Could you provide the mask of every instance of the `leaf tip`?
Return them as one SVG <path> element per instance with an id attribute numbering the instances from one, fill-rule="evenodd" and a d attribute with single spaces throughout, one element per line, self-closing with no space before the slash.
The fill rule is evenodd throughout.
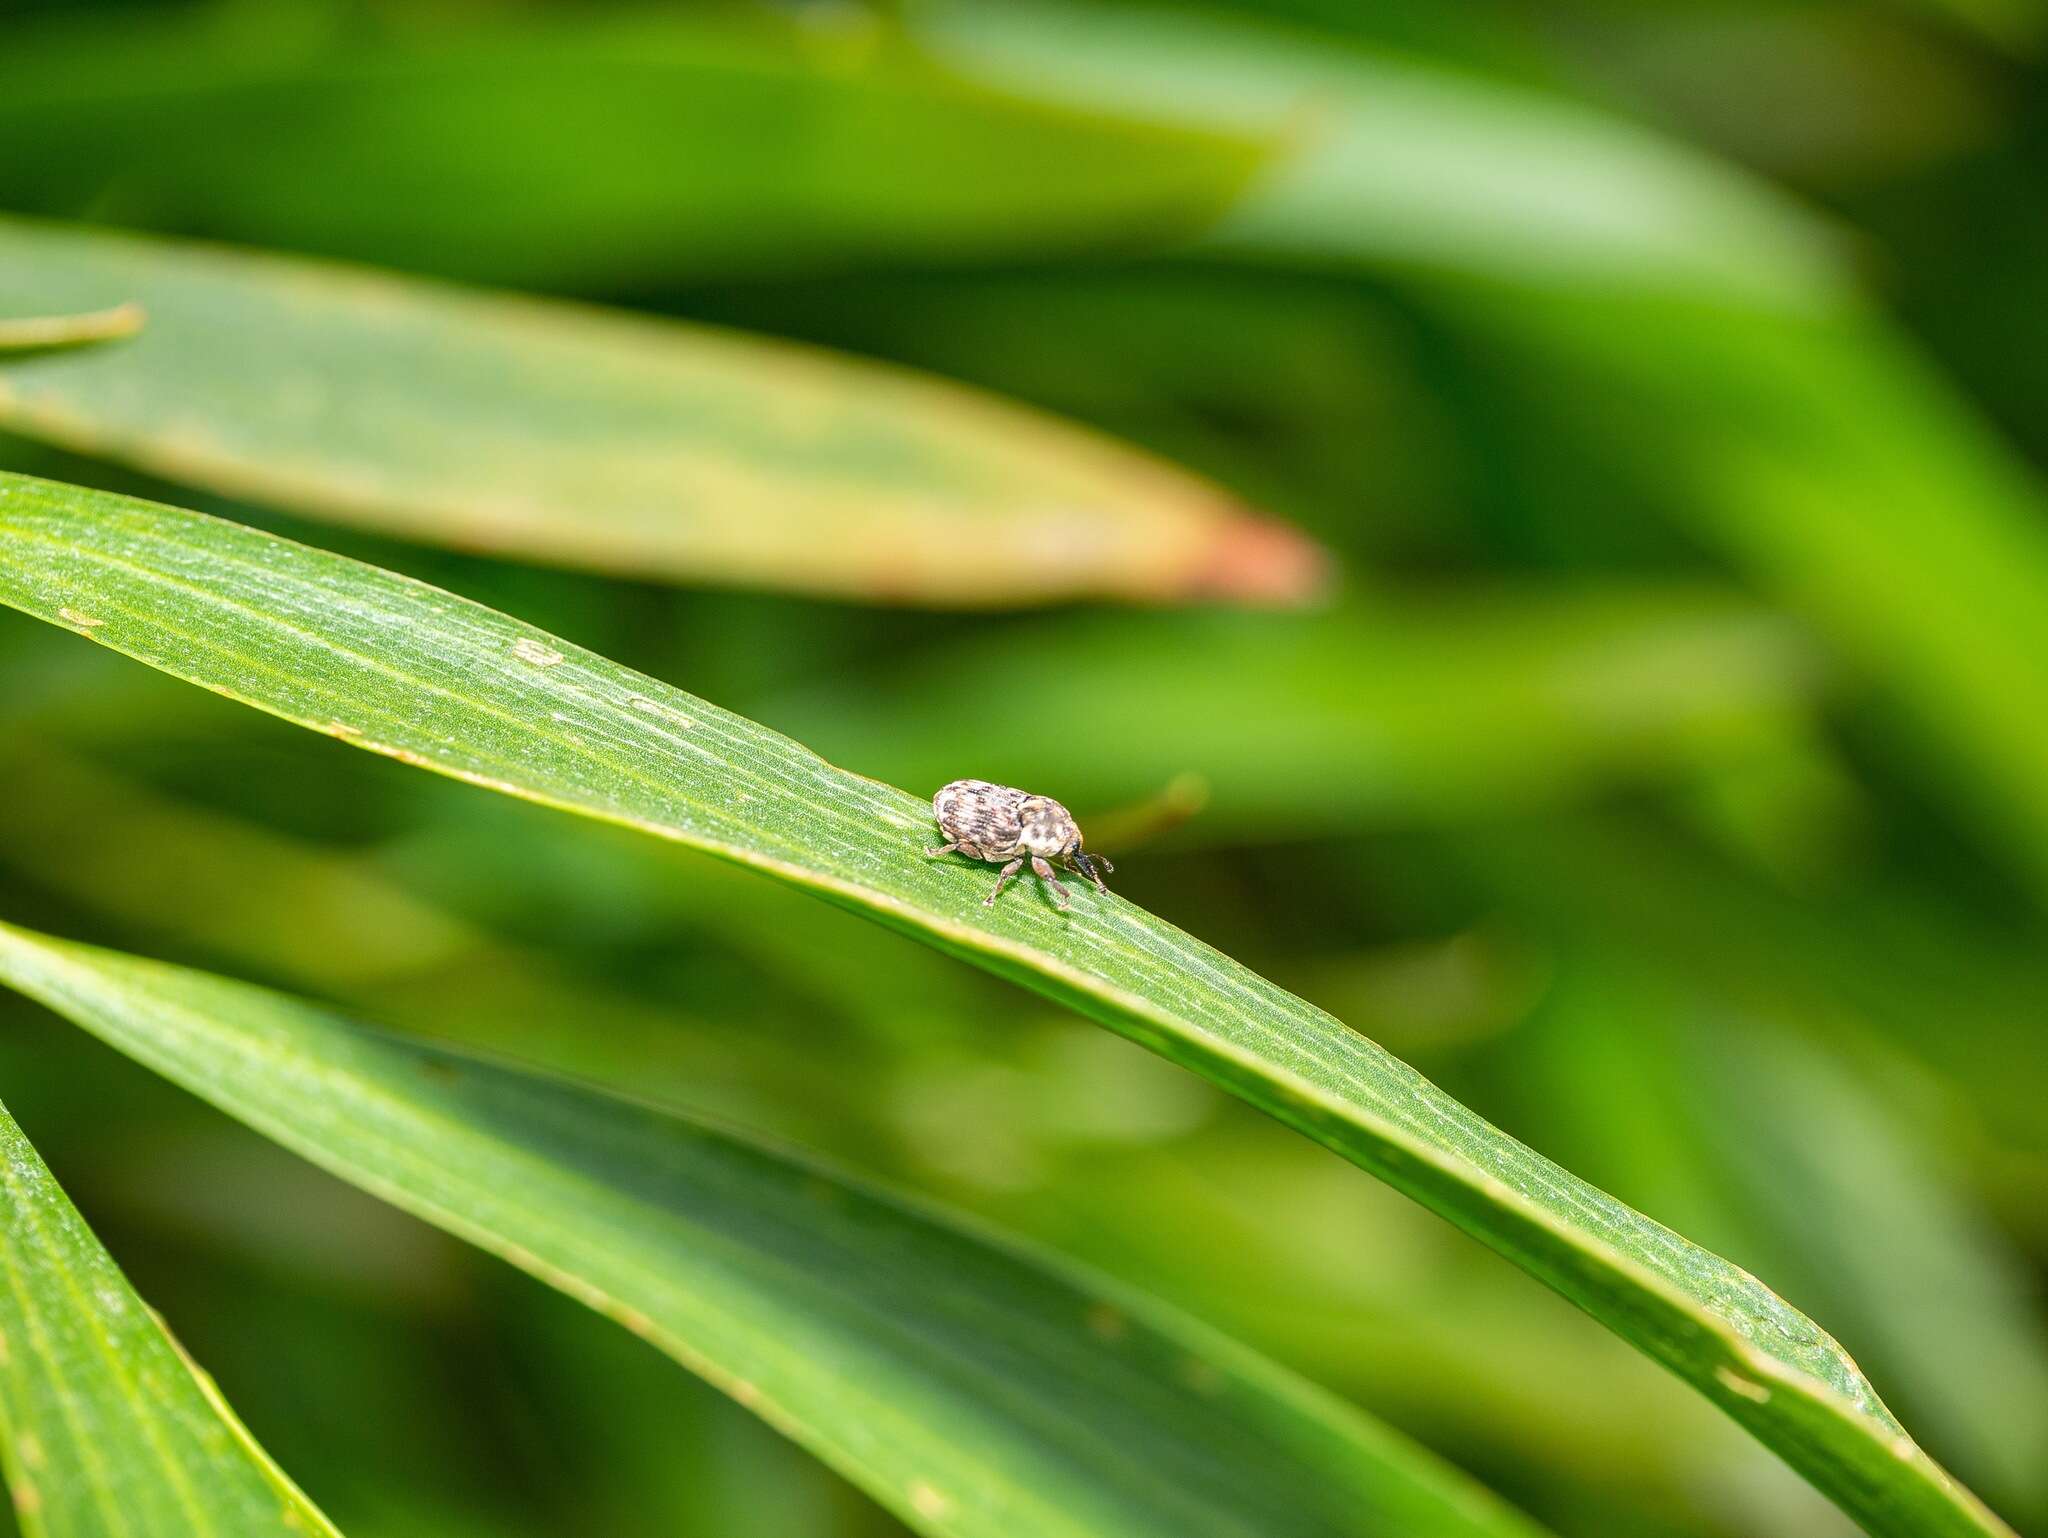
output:
<path id="1" fill-rule="evenodd" d="M 1336 585 L 1337 565 L 1331 553 L 1304 533 L 1283 522 L 1246 512 L 1223 519 L 1189 578 L 1185 596 L 1228 601 L 1258 607 L 1305 607 L 1325 599 Z"/>

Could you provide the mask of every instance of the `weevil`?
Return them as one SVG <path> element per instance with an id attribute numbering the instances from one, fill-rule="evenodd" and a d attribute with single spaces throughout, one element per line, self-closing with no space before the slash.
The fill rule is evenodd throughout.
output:
<path id="1" fill-rule="evenodd" d="M 958 851 L 973 858 L 1003 865 L 997 883 L 982 904 L 991 907 L 1007 883 L 1029 862 L 1035 874 L 1050 886 L 1056 905 L 1064 912 L 1070 905 L 1065 886 L 1058 880 L 1050 861 L 1061 860 L 1093 881 L 1100 891 L 1108 891 L 1100 873 L 1115 869 L 1107 858 L 1084 852 L 1082 835 L 1071 814 L 1060 802 L 1017 789 L 972 779 L 955 781 L 941 788 L 932 799 L 935 817 L 948 842 L 924 852 L 932 859 Z"/>

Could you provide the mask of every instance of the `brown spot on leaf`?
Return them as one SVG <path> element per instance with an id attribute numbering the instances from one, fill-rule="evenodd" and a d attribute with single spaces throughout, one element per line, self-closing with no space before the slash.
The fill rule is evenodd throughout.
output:
<path id="1" fill-rule="evenodd" d="M 1718 1366 L 1715 1370 L 1716 1380 L 1729 1391 L 1754 1402 L 1761 1403 L 1769 1400 L 1770 1392 L 1768 1387 L 1726 1366 Z"/>
<path id="2" fill-rule="evenodd" d="M 1128 1322 L 1122 1312 L 1114 1306 L 1105 1302 L 1097 1302 L 1088 1309 L 1086 1317 L 1088 1328 L 1098 1337 L 1106 1341 L 1118 1341 L 1128 1333 Z"/>

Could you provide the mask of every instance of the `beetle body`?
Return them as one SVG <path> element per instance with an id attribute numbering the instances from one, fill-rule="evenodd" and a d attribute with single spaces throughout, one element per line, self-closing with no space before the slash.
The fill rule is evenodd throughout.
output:
<path id="1" fill-rule="evenodd" d="M 996 885 L 983 904 L 991 906 L 1006 884 L 1029 862 L 1035 874 L 1050 887 L 1056 905 L 1064 911 L 1069 905 L 1065 887 L 1058 881 L 1051 861 L 1059 860 L 1084 874 L 1102 891 L 1108 891 L 1098 870 L 1113 870 L 1109 860 L 1084 852 L 1081 832 L 1065 806 L 1049 798 L 979 780 L 959 780 L 942 787 L 933 798 L 934 815 L 948 843 L 925 851 L 930 858 L 956 852 L 1003 866 Z"/>

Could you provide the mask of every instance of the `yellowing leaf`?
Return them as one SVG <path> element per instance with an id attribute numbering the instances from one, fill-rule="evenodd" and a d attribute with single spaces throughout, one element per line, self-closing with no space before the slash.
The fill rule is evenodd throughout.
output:
<path id="1" fill-rule="evenodd" d="M 943 607 L 1031 603 L 1089 595 L 1166 603 L 1212 597 L 1291 602 L 1317 588 L 1322 557 L 1304 536 L 1253 515 L 1211 484 L 1079 428 L 943 381 L 778 342 L 626 314 L 476 292 L 312 262 L 0 219 L 0 313 L 58 313 L 136 299 L 150 314 L 147 329 L 120 347 L 20 355 L 0 366 L 0 426 L 211 490 L 434 543 L 643 577 L 747 585 Z"/>

